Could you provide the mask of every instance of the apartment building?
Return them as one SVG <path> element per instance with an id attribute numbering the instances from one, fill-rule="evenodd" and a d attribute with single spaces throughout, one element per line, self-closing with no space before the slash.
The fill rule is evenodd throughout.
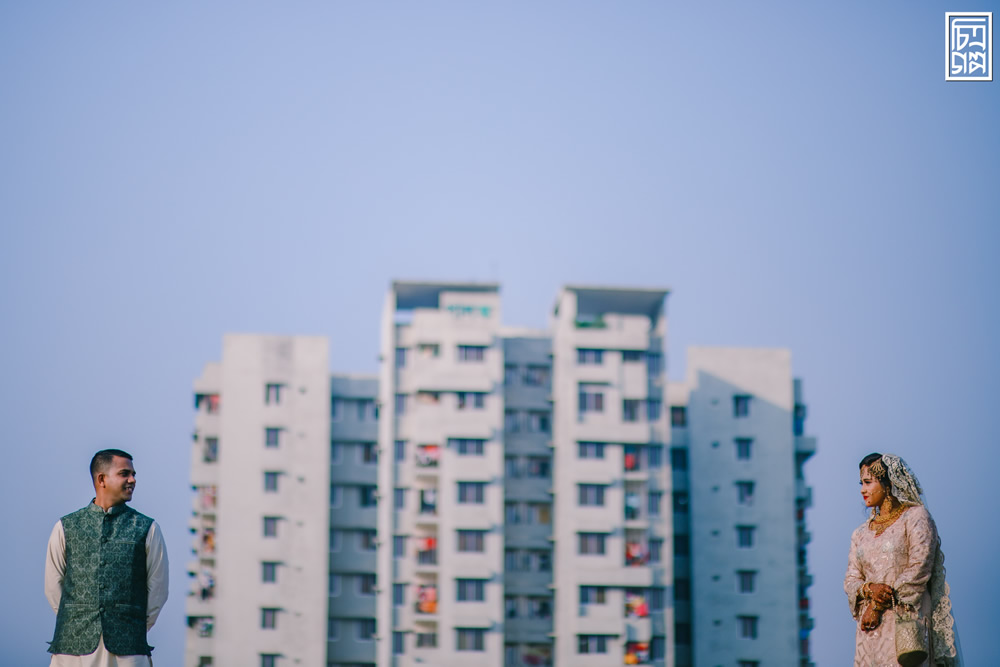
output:
<path id="1" fill-rule="evenodd" d="M 804 435 L 805 407 L 799 381 L 792 378 L 790 353 L 784 349 L 698 348 L 688 350 L 686 381 L 670 385 L 674 519 L 675 591 L 678 619 L 675 640 L 678 664 L 757 666 L 768 664 L 811 666 L 808 637 L 812 627 L 807 590 L 812 581 L 806 566 L 805 510 L 811 503 L 811 490 L 804 483 L 803 464 L 815 451 L 815 439 Z"/>
<path id="2" fill-rule="evenodd" d="M 190 479 L 195 492 L 192 523 L 194 560 L 188 563 L 193 585 L 186 602 L 189 628 L 185 663 L 194 666 L 323 664 L 326 658 L 330 523 L 330 383 L 327 340 L 323 338 L 231 335 L 224 338 L 221 363 L 210 363 L 195 383 L 196 416 Z"/>
<path id="3" fill-rule="evenodd" d="M 195 385 L 197 413 L 191 473 L 195 496 L 186 665 L 313 665 L 340 667 L 427 665 L 716 665 L 809 664 L 805 510 L 811 500 L 801 471 L 816 442 L 804 436 L 805 409 L 787 350 L 692 349 L 684 382 L 665 381 L 665 290 L 568 286 L 558 293 L 548 330 L 516 329 L 502 325 L 499 285 L 395 282 L 383 310 L 379 376 L 330 375 L 324 338 L 227 335 L 221 363 L 209 363 Z"/>

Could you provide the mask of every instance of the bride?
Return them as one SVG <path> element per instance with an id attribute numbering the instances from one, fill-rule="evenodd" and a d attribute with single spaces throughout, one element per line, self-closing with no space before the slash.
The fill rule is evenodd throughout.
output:
<path id="1" fill-rule="evenodd" d="M 921 486 L 903 460 L 895 455 L 873 453 L 860 461 L 861 493 L 866 506 L 872 508 L 871 517 L 855 530 L 852 536 L 847 573 L 844 584 L 851 612 L 857 621 L 855 667 L 894 667 L 900 664 L 910 667 L 961 667 L 961 659 L 957 644 L 939 537 L 933 520 L 924 506 Z"/>

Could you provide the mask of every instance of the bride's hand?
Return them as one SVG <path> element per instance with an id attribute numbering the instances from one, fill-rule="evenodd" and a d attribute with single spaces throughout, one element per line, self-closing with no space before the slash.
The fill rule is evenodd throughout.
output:
<path id="1" fill-rule="evenodd" d="M 882 613 L 878 611 L 874 605 L 869 605 L 864 612 L 861 619 L 861 626 L 864 631 L 871 631 L 876 629 L 880 625 Z"/>

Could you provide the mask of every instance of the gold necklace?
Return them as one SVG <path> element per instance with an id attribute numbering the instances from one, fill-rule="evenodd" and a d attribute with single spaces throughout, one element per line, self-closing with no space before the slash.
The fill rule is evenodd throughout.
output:
<path id="1" fill-rule="evenodd" d="M 890 511 L 886 512 L 882 511 L 876 513 L 873 509 L 873 515 L 869 522 L 869 527 L 875 532 L 876 536 L 879 536 L 898 519 L 907 508 L 907 506 L 897 502 Z"/>

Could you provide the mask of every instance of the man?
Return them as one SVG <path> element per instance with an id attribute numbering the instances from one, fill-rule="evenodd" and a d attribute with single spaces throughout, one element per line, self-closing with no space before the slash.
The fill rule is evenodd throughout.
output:
<path id="1" fill-rule="evenodd" d="M 131 455 L 121 450 L 110 449 L 97 452 L 92 459 L 90 469 L 96 496 L 89 505 L 62 518 L 53 528 L 48 545 L 45 574 L 45 594 L 57 617 L 54 635 L 49 651 L 53 656 L 49 667 L 152 667 L 151 648 L 147 643 L 146 633 L 153 625 L 167 597 L 168 567 L 165 545 L 158 525 L 151 519 L 126 506 L 132 497 L 136 481 Z"/>

